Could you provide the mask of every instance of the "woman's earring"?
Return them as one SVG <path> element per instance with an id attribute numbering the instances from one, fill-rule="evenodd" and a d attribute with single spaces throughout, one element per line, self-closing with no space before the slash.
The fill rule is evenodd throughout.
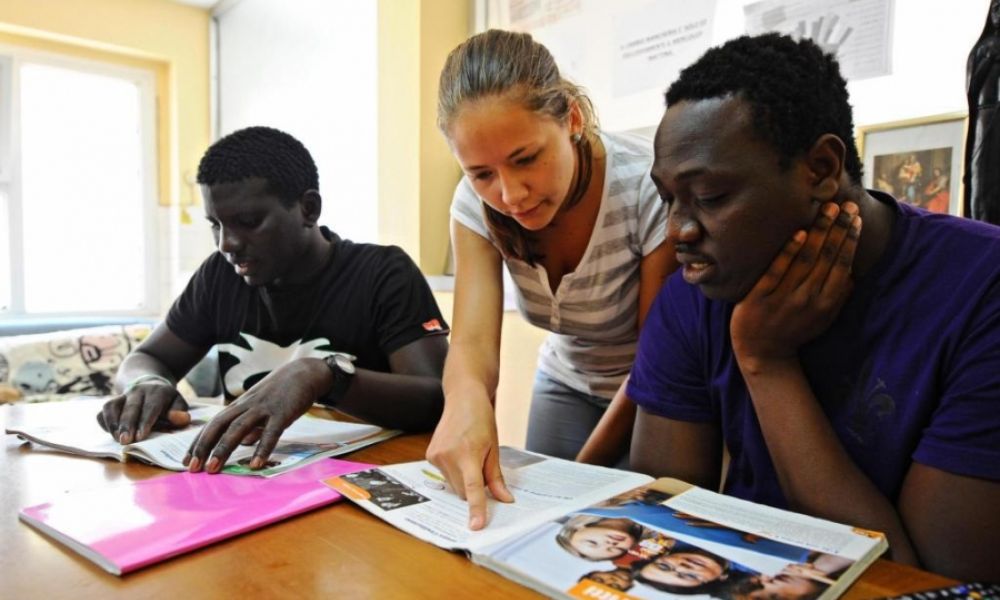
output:
<path id="1" fill-rule="evenodd" d="M 582 133 L 577 132 L 577 133 L 572 134 L 571 139 L 574 144 L 578 144 L 581 142 L 582 138 Z"/>

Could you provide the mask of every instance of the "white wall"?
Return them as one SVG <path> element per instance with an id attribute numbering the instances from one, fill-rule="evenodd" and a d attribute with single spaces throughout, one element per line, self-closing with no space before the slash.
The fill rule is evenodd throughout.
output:
<path id="1" fill-rule="evenodd" d="M 308 148 L 318 168 L 321 194 L 324 201 L 321 223 L 356 241 L 377 241 L 377 21 L 376 2 L 367 0 L 227 0 L 218 2 L 213 13 L 213 139 L 250 125 L 268 125 L 291 133 Z M 170 250 L 170 286 L 164 286 L 164 297 L 169 301 L 182 291 L 192 273 L 214 249 L 210 230 L 204 217 L 194 171 L 183 173 L 187 189 L 180 191 L 188 206 L 166 208 L 168 228 L 163 232 Z"/>
<path id="2" fill-rule="evenodd" d="M 895 0 L 892 13 L 894 21 L 892 37 L 892 73 L 887 76 L 848 82 L 848 88 L 854 110 L 855 126 L 862 126 L 919 117 L 968 110 L 965 95 L 965 72 L 968 53 L 982 31 L 986 19 L 989 0 Z M 743 6 L 756 0 L 718 0 L 715 36 L 718 44 L 743 33 Z"/>
<path id="3" fill-rule="evenodd" d="M 965 95 L 965 66 L 968 53 L 983 29 L 990 0 L 894 0 L 892 12 L 893 19 L 891 75 L 848 83 L 857 125 L 868 125 L 905 119 L 967 110 Z M 646 11 L 652 18 L 661 18 L 667 7 L 665 0 L 578 0 L 565 3 L 569 8 L 560 21 L 530 30 L 538 39 L 549 46 L 563 70 L 590 91 L 604 127 L 611 130 L 633 129 L 654 126 L 662 115 L 663 93 L 673 78 L 673 73 L 656 74 L 661 80 L 644 90 L 625 96 L 615 96 L 612 90 L 613 64 L 610 58 L 615 52 L 614 32 L 619 20 Z M 716 45 L 745 33 L 743 7 L 758 0 L 715 0 L 714 24 L 709 45 Z M 477 0 L 480 22 L 488 26 L 505 26 L 507 0 Z M 589 64 L 586 71 L 574 73 L 574 67 Z M 691 8 L 680 1 L 672 6 Z"/>
<path id="4" fill-rule="evenodd" d="M 317 163 L 324 206 L 322 222 L 346 237 L 359 241 L 377 241 L 377 3 L 369 0 L 243 0 L 221 4 L 216 10 L 218 50 L 218 95 L 217 132 L 220 136 L 249 125 L 268 125 L 289 132 L 303 142 Z"/>

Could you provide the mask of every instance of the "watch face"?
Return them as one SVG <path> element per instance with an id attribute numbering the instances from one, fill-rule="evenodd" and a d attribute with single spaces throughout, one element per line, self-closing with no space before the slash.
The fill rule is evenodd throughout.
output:
<path id="1" fill-rule="evenodd" d="M 346 356 L 342 354 L 334 354 L 334 360 L 338 368 L 339 368 L 344 372 L 352 376 L 355 372 L 355 367 L 351 359 Z"/>

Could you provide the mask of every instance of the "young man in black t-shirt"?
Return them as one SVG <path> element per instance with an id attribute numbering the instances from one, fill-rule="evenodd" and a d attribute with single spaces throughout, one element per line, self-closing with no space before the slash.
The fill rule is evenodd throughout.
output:
<path id="1" fill-rule="evenodd" d="M 217 472 L 237 445 L 260 439 L 250 467 L 262 468 L 283 430 L 318 401 L 382 426 L 412 430 L 431 429 L 437 421 L 443 405 L 440 379 L 447 348 L 447 326 L 419 269 L 400 248 L 353 243 L 316 224 L 321 211 L 317 170 L 307 150 L 292 136 L 270 128 L 254 127 L 234 132 L 215 143 L 200 161 L 198 179 L 218 251 L 203 263 L 169 311 L 166 320 L 121 364 L 115 381 L 123 393 L 107 402 L 97 419 L 122 444 L 144 439 L 154 427 L 184 426 L 191 418 L 173 384 L 193 367 L 213 345 L 218 345 L 223 389 L 229 406 L 209 423 L 189 451 L 189 469 Z"/>

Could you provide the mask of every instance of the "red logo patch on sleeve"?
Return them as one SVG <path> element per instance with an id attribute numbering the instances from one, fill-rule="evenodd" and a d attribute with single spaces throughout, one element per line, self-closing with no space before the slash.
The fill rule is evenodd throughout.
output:
<path id="1" fill-rule="evenodd" d="M 429 332 L 442 331 L 443 327 L 437 318 L 422 323 L 422 327 Z"/>

